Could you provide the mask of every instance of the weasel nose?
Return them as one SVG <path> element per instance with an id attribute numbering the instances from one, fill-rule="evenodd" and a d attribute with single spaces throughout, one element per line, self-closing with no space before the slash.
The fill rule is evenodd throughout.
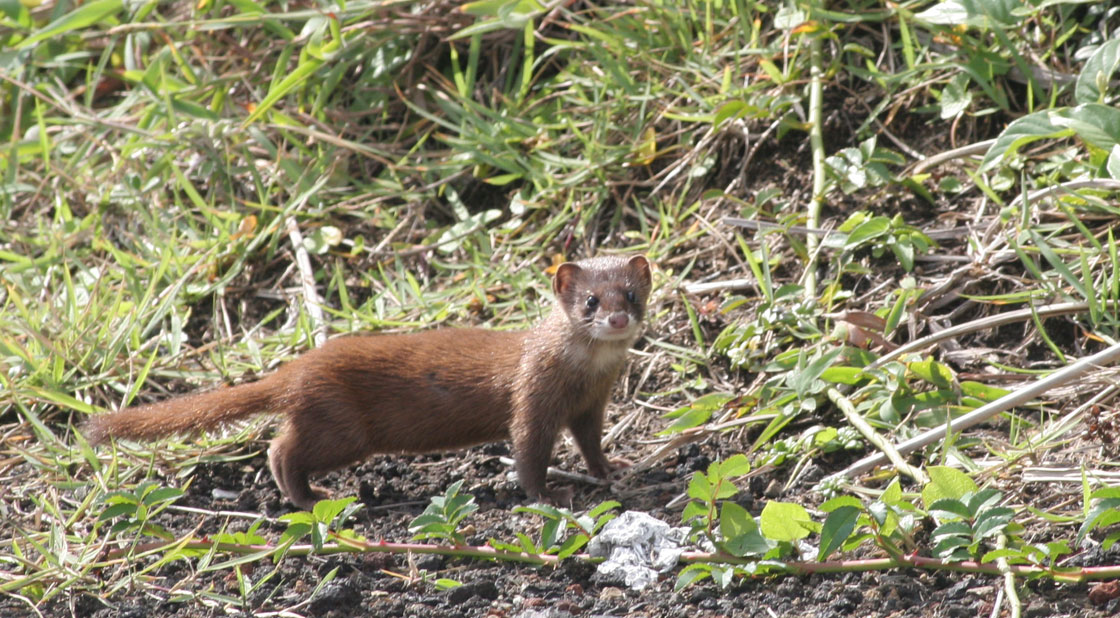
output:
<path id="1" fill-rule="evenodd" d="M 629 322 L 629 316 L 625 313 L 615 313 L 610 316 L 608 321 L 610 326 L 615 329 L 621 329 L 627 327 Z"/>

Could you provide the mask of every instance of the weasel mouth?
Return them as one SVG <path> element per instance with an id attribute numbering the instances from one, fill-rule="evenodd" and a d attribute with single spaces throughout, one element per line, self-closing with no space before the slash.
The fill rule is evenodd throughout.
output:
<path id="1" fill-rule="evenodd" d="M 592 337 L 597 340 L 611 341 L 627 339 L 633 336 L 635 330 L 633 322 L 622 327 L 616 328 L 606 324 L 595 324 L 591 332 Z"/>

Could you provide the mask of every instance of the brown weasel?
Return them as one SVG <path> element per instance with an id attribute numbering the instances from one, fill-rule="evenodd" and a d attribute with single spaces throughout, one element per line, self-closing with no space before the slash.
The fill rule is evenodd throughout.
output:
<path id="1" fill-rule="evenodd" d="M 612 470 L 600 444 L 605 405 L 632 343 L 637 339 L 651 285 L 650 265 L 644 256 L 595 258 L 559 265 L 554 277 L 555 306 L 548 317 L 531 330 L 516 332 L 449 328 L 411 334 L 352 336 L 334 339 L 288 363 L 257 382 L 185 396 L 89 418 L 82 431 L 92 445 L 113 437 L 142 440 L 209 430 L 258 413 L 284 415 L 283 426 L 269 447 L 269 465 L 281 492 L 298 507 L 308 509 L 326 494 L 310 486 L 309 476 L 359 462 L 376 453 L 420 453 L 447 450 L 511 438 L 520 485 L 532 498 L 562 499 L 545 488 L 545 474 L 558 433 L 565 427 L 571 432 L 592 475 L 603 478 Z"/>

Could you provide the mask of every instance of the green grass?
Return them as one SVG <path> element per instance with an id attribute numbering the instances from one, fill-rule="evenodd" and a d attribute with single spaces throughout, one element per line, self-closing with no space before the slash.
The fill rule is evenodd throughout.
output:
<path id="1" fill-rule="evenodd" d="M 0 510 L 0 589 L 30 608 L 48 608 L 70 592 L 106 594 L 93 576 L 103 544 L 131 538 L 99 521 L 108 494 L 151 480 L 181 486 L 166 470 L 190 472 L 202 458 L 240 458 L 265 432 L 258 423 L 221 439 L 164 442 L 156 449 L 90 450 L 73 430 L 88 414 L 265 373 L 330 334 L 471 324 L 516 329 L 537 321 L 549 303 L 546 271 L 556 260 L 604 252 L 644 252 L 659 266 L 649 334 L 634 372 L 657 378 L 636 397 L 678 415 L 658 426 L 680 429 L 721 423 L 754 428 L 733 448 L 795 472 L 829 452 L 853 446 L 833 386 L 874 429 L 896 443 L 996 398 L 1020 382 L 976 376 L 1052 370 L 1116 342 L 1120 277 L 1112 222 L 1120 176 L 1116 20 L 1096 4 L 1039 2 L 775 4 L 740 0 L 606 4 L 514 2 L 349 2 L 309 9 L 244 1 L 158 4 L 95 0 L 81 5 L 0 3 L 0 415 L 5 482 Z M 1019 478 L 1027 459 L 1107 438 L 1108 425 L 1062 420 L 1107 386 L 1085 380 L 1007 415 L 998 444 L 966 431 L 925 449 L 911 464 L 956 463 L 983 484 L 997 477 L 977 459 L 1003 461 L 1004 478 Z M 1088 303 L 1076 318 L 1025 321 L 857 373 L 888 348 L 929 333 L 929 316 L 956 325 L 1002 310 L 1065 301 Z M 923 170 L 917 158 L 992 139 L 992 147 Z M 680 292 L 681 284 L 746 277 L 749 287 L 691 296 Z M 720 223 L 725 215 L 781 226 L 757 231 Z M 828 489 L 863 496 L 869 482 L 856 478 Z M 828 236 L 789 229 L 799 225 L 833 230 Z M 931 231 L 973 226 L 947 238 Z M 822 96 L 809 93 L 816 73 Z"/>

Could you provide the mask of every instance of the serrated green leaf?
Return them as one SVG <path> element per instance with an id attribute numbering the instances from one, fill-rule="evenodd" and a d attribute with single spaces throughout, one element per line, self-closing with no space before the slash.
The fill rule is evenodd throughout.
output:
<path id="1" fill-rule="evenodd" d="M 931 466 L 926 468 L 931 480 L 922 490 L 923 505 L 927 508 L 941 498 L 962 499 L 965 495 L 977 490 L 976 484 L 965 474 L 959 470 L 944 466 Z"/>
<path id="2" fill-rule="evenodd" d="M 973 527 L 973 536 L 974 540 L 979 540 L 1001 532 L 1007 525 L 1014 515 L 1014 511 L 1007 507 L 997 507 L 985 511 L 978 516 Z"/>
<path id="3" fill-rule="evenodd" d="M 313 506 L 312 513 L 318 521 L 328 522 L 332 521 L 350 504 L 356 501 L 356 497 L 351 496 L 345 498 L 330 500 L 321 500 Z"/>
<path id="4" fill-rule="evenodd" d="M 1094 503 L 1088 511 L 1084 521 L 1078 531 L 1076 538 L 1076 542 L 1079 546 L 1086 535 L 1094 529 L 1120 522 L 1120 498 L 1109 498 Z"/>
<path id="5" fill-rule="evenodd" d="M 151 506 L 161 502 L 170 501 L 181 497 L 184 493 L 180 488 L 165 487 L 155 489 L 145 494 L 142 501 L 144 505 Z"/>
<path id="6" fill-rule="evenodd" d="M 751 469 L 750 460 L 743 454 L 736 454 L 719 463 L 718 473 L 722 478 L 727 479 L 739 477 L 749 473 Z"/>
<path id="7" fill-rule="evenodd" d="M 885 503 L 891 505 L 895 505 L 902 500 L 902 492 L 899 478 L 896 476 L 891 482 L 880 497 L 880 500 Z"/>
<path id="8" fill-rule="evenodd" d="M 973 531 L 971 526 L 966 521 L 955 520 L 940 525 L 931 532 L 931 537 L 935 539 L 939 539 L 946 536 L 961 537 L 971 537 Z M 967 544 L 967 540 L 963 541 Z"/>
<path id="9" fill-rule="evenodd" d="M 724 549 L 734 556 L 742 557 L 750 555 L 763 556 L 773 547 L 761 534 L 757 524 L 752 516 L 741 506 L 732 502 L 726 502 L 721 505 L 720 518 L 720 531 L 723 537 L 722 545 Z"/>
<path id="10" fill-rule="evenodd" d="M 966 497 L 964 501 L 967 507 L 971 513 L 978 514 L 992 507 L 1002 499 L 1002 493 L 998 490 L 994 488 L 986 488 Z"/>
<path id="11" fill-rule="evenodd" d="M 594 519 L 607 512 L 621 507 L 621 503 L 615 500 L 607 500 L 592 508 L 588 513 L 589 516 Z"/>
<path id="12" fill-rule="evenodd" d="M 1000 548 L 988 552 L 982 555 L 979 561 L 983 563 L 993 562 L 1001 558 L 1018 559 L 1017 561 L 1026 561 L 1023 551 L 1019 549 L 1007 548 Z"/>
<path id="13" fill-rule="evenodd" d="M 812 531 L 813 523 L 807 511 L 800 505 L 793 503 L 769 501 L 763 509 L 759 524 L 761 531 L 766 538 L 778 541 L 791 542 L 807 537 Z"/>
<path id="14" fill-rule="evenodd" d="M 959 518 L 967 520 L 972 519 L 974 512 L 970 510 L 966 504 L 959 500 L 948 498 L 936 500 L 928 509 L 931 514 L 935 514 L 940 519 L 946 519 Z"/>
<path id="15" fill-rule="evenodd" d="M 688 488 L 688 495 L 694 499 L 702 502 L 709 503 L 713 501 L 713 496 L 712 492 L 713 488 L 706 475 L 700 472 L 694 472 Z"/>

